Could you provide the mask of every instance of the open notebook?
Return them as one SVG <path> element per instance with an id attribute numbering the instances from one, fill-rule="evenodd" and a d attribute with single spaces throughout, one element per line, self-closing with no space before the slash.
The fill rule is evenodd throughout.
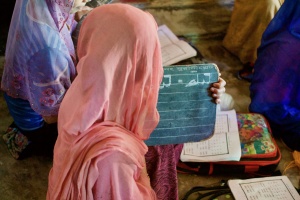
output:
<path id="1" fill-rule="evenodd" d="M 228 184 L 236 200 L 261 200 L 259 199 L 268 200 L 299 200 L 300 196 L 292 184 L 288 177 L 284 176 L 275 176 L 271 177 L 256 178 L 248 179 L 238 179 L 228 180 Z"/>
<path id="2" fill-rule="evenodd" d="M 214 134 L 211 138 L 199 142 L 195 142 L 185 143 L 183 149 L 181 153 L 180 160 L 183 162 L 207 162 L 230 161 L 239 161 L 241 157 L 241 150 L 239 133 L 236 114 L 235 110 L 228 111 L 218 111 L 217 113 Z"/>
<path id="3" fill-rule="evenodd" d="M 163 66 L 166 66 L 171 65 L 183 60 L 196 56 L 197 54 L 196 50 L 189 44 L 185 41 L 180 39 L 165 25 L 160 25 L 158 29 L 158 35 L 161 46 L 162 58 Z"/>

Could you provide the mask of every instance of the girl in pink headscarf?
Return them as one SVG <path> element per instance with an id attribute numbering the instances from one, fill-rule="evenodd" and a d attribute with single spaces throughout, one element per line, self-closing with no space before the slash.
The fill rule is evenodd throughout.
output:
<path id="1" fill-rule="evenodd" d="M 116 4 L 102 6 L 95 9 L 87 16 L 82 25 L 80 32 L 77 51 L 79 60 L 77 67 L 78 74 L 68 91 L 61 105 L 58 120 L 58 127 L 59 135 L 55 146 L 53 167 L 49 176 L 48 199 L 155 199 L 155 194 L 151 187 L 145 168 L 145 156 L 147 148 L 143 141 L 147 139 L 158 123 L 159 117 L 156 107 L 160 82 L 163 74 L 159 41 L 157 37 L 157 24 L 151 15 L 129 5 Z"/>
<path id="2" fill-rule="evenodd" d="M 159 120 L 159 116 L 156 107 L 159 88 L 163 73 L 160 46 L 157 33 L 157 26 L 153 17 L 148 13 L 126 4 L 112 4 L 99 7 L 90 12 L 83 22 L 79 35 L 77 51 L 78 55 L 77 76 L 65 96 L 60 108 L 58 119 L 58 128 L 59 134 L 54 150 L 54 157 L 53 166 L 50 172 L 47 196 L 48 200 L 63 199 L 81 200 L 88 199 L 134 199 L 157 199 L 156 191 L 152 189 L 146 170 L 145 155 L 148 149 L 144 142 L 150 135 L 157 125 Z M 218 88 L 214 88 L 215 95 L 220 94 Z M 225 89 L 222 81 L 220 89 Z"/>

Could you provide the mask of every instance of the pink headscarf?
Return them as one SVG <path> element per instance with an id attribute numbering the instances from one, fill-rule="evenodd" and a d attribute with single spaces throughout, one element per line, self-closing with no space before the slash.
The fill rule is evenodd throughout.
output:
<path id="1" fill-rule="evenodd" d="M 82 25 L 79 36 L 78 49 L 79 62 L 77 68 L 78 74 L 67 93 L 61 105 L 58 120 L 59 135 L 55 146 L 53 167 L 49 175 L 48 199 L 91 199 L 95 198 L 112 199 L 157 199 L 151 187 L 145 171 L 145 160 L 144 156 L 147 151 L 147 147 L 143 141 L 147 139 L 158 123 L 159 117 L 156 107 L 159 87 L 163 73 L 159 40 L 158 39 L 156 22 L 150 14 L 126 4 L 112 4 L 102 6 L 95 9 L 87 16 Z"/>

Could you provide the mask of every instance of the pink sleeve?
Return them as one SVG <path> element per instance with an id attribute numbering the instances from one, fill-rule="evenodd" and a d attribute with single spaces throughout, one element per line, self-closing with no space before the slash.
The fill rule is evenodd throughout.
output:
<path id="1" fill-rule="evenodd" d="M 99 174 L 98 178 L 93 188 L 94 199 L 112 200 L 125 199 L 132 200 L 130 199 L 149 200 L 156 199 L 155 193 L 150 185 L 150 180 L 146 173 L 141 169 L 131 160 L 129 156 L 121 152 L 116 151 L 109 156 L 97 163 Z"/>

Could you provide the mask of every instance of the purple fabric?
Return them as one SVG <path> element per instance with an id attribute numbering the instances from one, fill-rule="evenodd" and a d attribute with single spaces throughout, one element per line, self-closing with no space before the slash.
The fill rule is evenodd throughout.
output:
<path id="1" fill-rule="evenodd" d="M 73 5 L 73 0 L 20 0 L 16 2 L 8 36 L 5 55 L 5 63 L 1 87 L 9 96 L 16 98 L 20 98 L 28 101 L 34 111 L 41 115 L 46 116 L 57 115 L 58 109 L 62 99 L 75 76 L 75 69 L 76 59 L 74 47 L 71 37 L 70 27 L 73 27 L 73 15 L 68 15 Z"/>
<path id="2" fill-rule="evenodd" d="M 285 143 L 292 149 L 300 150 L 300 68 L 300 0 L 285 0 L 283 5 L 270 23 L 263 35 L 261 45 L 258 50 L 258 57 L 254 67 L 253 79 L 250 87 L 251 103 L 249 108 L 251 112 L 255 112 L 263 114 L 269 121 L 274 134 L 282 138 Z"/>
<path id="3" fill-rule="evenodd" d="M 179 144 L 177 145 L 170 145 L 150 146 L 147 153 L 145 157 L 146 159 L 147 171 L 149 175 L 152 188 L 153 188 L 156 193 L 159 200 L 178 200 L 178 187 L 177 172 L 176 167 L 179 160 L 180 156 L 183 146 L 183 144 Z"/>

